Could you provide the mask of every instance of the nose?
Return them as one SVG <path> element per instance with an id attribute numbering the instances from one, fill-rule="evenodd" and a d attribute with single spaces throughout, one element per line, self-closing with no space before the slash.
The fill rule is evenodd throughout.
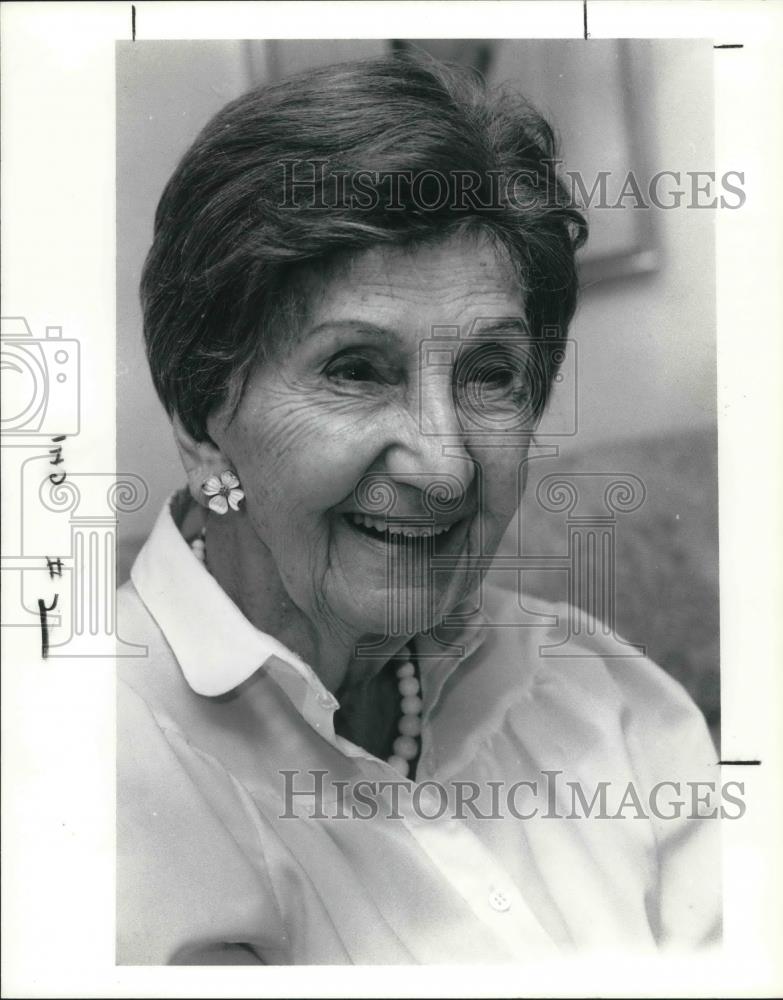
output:
<path id="1" fill-rule="evenodd" d="M 465 444 L 464 434 L 455 410 L 451 381 L 439 379 L 420 383 L 418 395 L 395 434 L 395 441 L 387 451 L 385 458 L 385 471 L 395 483 L 414 488 L 425 494 L 425 504 L 432 509 L 444 512 L 455 509 L 464 503 L 476 476 L 475 464 Z"/>

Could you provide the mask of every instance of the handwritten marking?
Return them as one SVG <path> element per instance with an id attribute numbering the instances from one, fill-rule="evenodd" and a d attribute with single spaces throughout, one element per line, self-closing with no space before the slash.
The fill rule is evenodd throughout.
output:
<path id="1" fill-rule="evenodd" d="M 51 558 L 47 556 L 46 558 L 47 566 L 49 573 L 50 579 L 56 576 L 61 577 L 62 573 L 63 565 L 62 561 L 59 557 Z"/>
<path id="2" fill-rule="evenodd" d="M 48 627 L 47 612 L 54 610 L 57 606 L 59 595 L 55 594 L 54 600 L 48 607 L 43 599 L 38 599 L 38 605 L 41 628 L 41 654 L 44 659 L 48 657 L 49 643 L 49 632 Z"/>
<path id="3" fill-rule="evenodd" d="M 56 592 L 51 605 L 47 606 L 43 599 L 38 599 L 38 605 L 41 629 L 41 644 L 42 658 L 47 658 L 49 647 L 49 630 L 47 616 L 47 612 L 54 610 L 57 606 L 59 596 Z M 61 443 L 66 440 L 66 435 L 55 435 L 51 439 L 55 447 L 49 450 L 49 454 L 55 456 L 48 461 L 52 467 L 64 464 Z M 46 556 L 46 563 L 50 579 L 56 577 L 62 577 L 63 563 L 59 556 L 52 557 Z M 52 473 L 48 477 L 52 486 L 59 486 L 63 484 L 68 476 L 65 470 L 58 474 Z"/>

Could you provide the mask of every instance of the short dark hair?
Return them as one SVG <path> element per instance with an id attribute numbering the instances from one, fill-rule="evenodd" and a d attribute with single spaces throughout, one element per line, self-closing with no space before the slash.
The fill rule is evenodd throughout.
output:
<path id="1" fill-rule="evenodd" d="M 153 381 L 164 406 L 199 440 L 207 439 L 206 420 L 212 411 L 241 389 L 254 363 L 268 343 L 270 332 L 291 288 L 294 269 L 311 268 L 316 273 L 338 257 L 381 245 L 404 246 L 447 237 L 456 227 L 479 227 L 505 248 L 522 282 L 532 336 L 554 330 L 554 341 L 565 336 L 576 305 L 577 283 L 575 252 L 586 237 L 586 221 L 570 201 L 554 167 L 556 147 L 551 127 L 524 99 L 510 92 L 490 92 L 473 72 L 419 56 L 396 56 L 326 67 L 253 90 L 227 105 L 209 122 L 186 153 L 165 188 L 155 215 L 154 240 L 145 264 L 141 284 L 145 340 Z M 547 366 L 544 404 L 558 365 L 557 352 L 553 352 Z M 437 202 L 434 182 L 440 178 L 448 185 L 448 197 Z M 330 189 L 318 190 L 301 182 L 315 176 Z"/>

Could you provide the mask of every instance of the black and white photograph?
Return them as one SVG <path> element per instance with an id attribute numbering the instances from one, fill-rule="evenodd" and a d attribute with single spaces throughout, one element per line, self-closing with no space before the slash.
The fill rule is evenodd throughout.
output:
<path id="1" fill-rule="evenodd" d="M 326 995 L 345 966 L 366 968 L 361 995 L 644 995 L 652 982 L 667 996 L 760 996 L 781 978 L 771 950 L 774 887 L 757 846 L 781 818 L 773 789 L 777 671 L 771 512 L 780 493 L 777 459 L 746 408 L 755 393 L 774 414 L 780 350 L 769 330 L 744 370 L 726 361 L 750 351 L 751 327 L 725 330 L 731 292 L 761 308 L 776 297 L 772 274 L 749 280 L 781 247 L 759 242 L 757 265 L 738 252 L 750 233 L 779 229 L 759 134 L 728 147 L 722 109 L 736 97 L 724 67 L 761 43 L 764 5 L 749 4 L 748 34 L 607 30 L 608 4 L 573 3 L 574 33 L 514 31 L 499 13 L 462 32 L 444 14 L 459 5 L 421 4 L 433 17 L 385 18 L 373 3 L 297 5 L 321 16 L 317 35 L 283 3 L 285 25 L 256 30 L 188 31 L 187 15 L 216 4 L 105 4 L 107 23 L 96 102 L 109 124 L 90 188 L 113 215 L 101 246 L 71 230 L 72 269 L 101 265 L 104 329 L 80 320 L 76 289 L 58 314 L 23 300 L 12 264 L 2 322 L 4 502 L 3 633 L 32 667 L 4 681 L 15 709 L 39 697 L 39 723 L 62 758 L 42 822 L 57 825 L 61 803 L 88 799 L 101 816 L 70 867 L 61 846 L 47 853 L 42 872 L 58 870 L 53 896 L 101 893 L 101 996 Z M 13 900 L 16 996 L 50 996 L 30 973 L 32 905 Z M 44 758 L 29 749 L 9 794 L 14 825 L 33 810 L 20 796 L 44 780 Z M 752 975 L 742 973 L 737 933 L 744 920 L 758 950 Z M 103 793 L 62 734 L 85 734 Z M 94 127 L 89 101 L 68 131 L 74 149 Z M 748 481 L 761 453 L 773 462 L 768 491 Z M 31 88 L 36 106 L 73 103 Z M 11 207 L 11 238 L 32 261 Z M 79 826 L 63 819 L 56 836 L 78 838 Z M 9 141 L 24 129 L 9 112 L 4 125 Z M 754 511 L 737 495 L 763 495 Z M 374 12 L 377 31 L 358 30 Z"/>
<path id="2" fill-rule="evenodd" d="M 522 961 L 551 948 L 699 948 L 720 940 L 721 894 L 718 810 L 737 812 L 737 787 L 716 787 L 719 692 L 713 219 L 693 199 L 742 204 L 741 178 L 716 178 L 712 166 L 711 43 L 702 41 L 441 41 L 128 42 L 117 46 L 119 297 L 119 467 L 159 472 L 170 498 L 139 513 L 118 606 L 120 636 L 149 654 L 121 660 L 118 698 L 118 962 L 133 963 L 369 964 Z"/>

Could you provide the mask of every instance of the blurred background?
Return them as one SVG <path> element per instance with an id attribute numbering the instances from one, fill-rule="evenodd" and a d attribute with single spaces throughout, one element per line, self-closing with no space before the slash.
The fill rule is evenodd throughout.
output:
<path id="1" fill-rule="evenodd" d="M 525 570 L 521 582 L 535 609 L 535 597 L 591 603 L 583 591 L 569 590 L 568 556 L 572 553 L 574 511 L 548 510 L 539 502 L 541 478 L 560 474 L 580 484 L 616 473 L 643 483 L 643 502 L 633 511 L 607 513 L 601 489 L 580 495 L 578 517 L 603 521 L 614 551 L 614 600 L 610 602 L 617 631 L 646 652 L 685 685 L 704 712 L 716 743 L 719 731 L 719 655 L 714 212 L 687 207 L 688 198 L 671 210 L 633 208 L 634 198 L 623 199 L 624 207 L 587 211 L 592 235 L 580 261 L 583 295 L 570 335 L 569 376 L 558 386 L 539 436 L 551 455 L 533 462 L 524 505 L 524 553 L 554 558 L 553 567 Z M 249 88 L 314 66 L 389 53 L 414 45 L 444 59 L 472 65 L 492 82 L 518 88 L 556 126 L 565 169 L 580 172 L 589 190 L 600 171 L 608 171 L 609 204 L 616 202 L 628 171 L 633 171 L 645 195 L 649 179 L 662 170 L 680 172 L 687 191 L 687 171 L 710 171 L 713 166 L 712 46 L 709 41 L 651 40 L 332 40 L 119 42 L 117 52 L 117 470 L 143 476 L 151 491 L 147 505 L 120 519 L 120 580 L 124 579 L 165 498 L 185 481 L 166 418 L 152 387 L 144 356 L 137 284 L 151 239 L 154 212 L 165 182 L 201 127 L 227 102 Z M 504 550 L 514 555 L 518 542 L 511 533 Z"/>

